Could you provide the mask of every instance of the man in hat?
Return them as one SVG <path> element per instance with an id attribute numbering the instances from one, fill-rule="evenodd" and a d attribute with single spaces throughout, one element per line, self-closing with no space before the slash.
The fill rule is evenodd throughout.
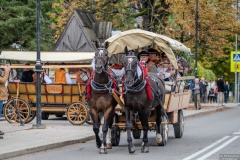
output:
<path id="1" fill-rule="evenodd" d="M 139 56 L 140 61 L 145 61 L 148 71 L 148 72 L 157 73 L 157 69 L 155 63 L 150 60 L 149 57 L 149 53 L 145 51 L 142 51 L 138 54 Z"/>
<path id="2" fill-rule="evenodd" d="M 150 62 L 151 61 L 153 62 L 158 59 L 157 58 L 158 51 L 152 48 L 150 48 L 148 50 Z"/>
<path id="3" fill-rule="evenodd" d="M 30 64 L 28 63 L 25 64 L 26 66 L 28 68 L 25 68 L 23 73 L 22 74 L 20 81 L 23 82 L 33 82 L 33 77 L 32 76 L 34 73 L 34 71 L 28 67 L 27 66 L 30 66 Z"/>
<path id="4" fill-rule="evenodd" d="M 218 80 L 217 80 L 218 94 L 218 106 L 219 104 L 219 103 L 223 106 L 224 95 L 225 89 L 224 85 L 223 76 L 220 76 Z"/>

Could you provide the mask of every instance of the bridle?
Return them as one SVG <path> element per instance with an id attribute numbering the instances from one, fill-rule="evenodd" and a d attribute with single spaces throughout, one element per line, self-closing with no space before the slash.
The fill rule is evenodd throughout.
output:
<path id="1" fill-rule="evenodd" d="M 132 62 L 135 61 L 133 60 L 138 58 L 135 56 L 126 56 L 127 60 L 128 58 L 128 63 L 125 65 L 127 65 L 125 70 L 125 74 L 126 76 L 128 72 L 132 72 L 133 77 L 134 81 L 134 85 L 137 81 L 137 80 L 141 79 L 138 77 L 137 68 L 139 66 L 139 62 L 137 62 L 137 66 L 134 71 L 132 67 Z"/>
<path id="2" fill-rule="evenodd" d="M 105 72 L 109 72 L 107 71 L 108 59 L 110 58 L 107 58 L 106 62 L 103 57 L 105 53 L 103 52 L 106 51 L 108 56 L 108 52 L 106 48 L 98 48 L 99 51 L 98 52 L 97 57 L 95 57 L 95 68 L 96 66 L 97 60 L 103 61 L 104 65 L 100 67 L 103 67 L 103 71 Z"/>

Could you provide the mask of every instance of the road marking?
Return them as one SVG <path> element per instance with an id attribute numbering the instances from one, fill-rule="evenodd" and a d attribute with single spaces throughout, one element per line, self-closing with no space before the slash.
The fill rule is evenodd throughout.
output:
<path id="1" fill-rule="evenodd" d="M 240 137 L 238 136 L 234 136 L 234 137 L 224 143 L 218 147 L 211 151 L 205 155 L 197 159 L 198 160 L 203 160 L 215 153 L 223 148 L 238 138 Z"/>
<path id="2" fill-rule="evenodd" d="M 235 134 L 240 134 L 240 132 L 235 132 L 232 134 L 237 135 Z"/>
<path id="3" fill-rule="evenodd" d="M 184 160 L 189 160 L 199 155 L 208 150 L 216 145 L 229 138 L 231 136 L 226 136 L 221 139 L 212 144 L 201 150 L 195 153 L 190 156 L 183 159 Z"/>

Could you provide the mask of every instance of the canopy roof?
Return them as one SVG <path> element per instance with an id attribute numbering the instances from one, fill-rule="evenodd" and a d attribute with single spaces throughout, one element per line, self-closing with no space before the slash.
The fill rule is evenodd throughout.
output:
<path id="1" fill-rule="evenodd" d="M 40 58 L 42 62 L 82 62 L 90 61 L 93 59 L 95 52 L 41 52 L 41 56 Z M 0 59 L 9 60 L 28 61 L 36 61 L 36 51 L 2 51 L 0 57 Z"/>
<path id="2" fill-rule="evenodd" d="M 139 29 L 134 29 L 126 31 L 125 31 L 115 35 L 111 37 L 104 42 L 109 42 L 108 52 L 109 50 L 110 55 L 113 54 L 120 53 L 124 51 L 125 46 L 127 46 L 129 50 L 133 50 L 139 48 L 150 46 L 154 44 L 160 48 L 163 52 L 165 52 L 169 59 L 171 61 L 175 68 L 177 68 L 177 62 L 174 54 L 172 50 L 176 50 L 185 52 L 190 53 L 190 48 L 187 47 L 181 43 L 175 40 L 165 36 L 151 32 Z"/>

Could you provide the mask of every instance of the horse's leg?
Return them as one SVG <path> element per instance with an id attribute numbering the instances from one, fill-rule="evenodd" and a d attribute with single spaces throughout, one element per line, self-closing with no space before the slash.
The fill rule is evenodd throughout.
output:
<path id="1" fill-rule="evenodd" d="M 101 153 L 107 154 L 107 144 L 106 146 L 107 141 L 107 139 L 106 141 L 108 130 L 109 125 L 110 121 L 112 125 L 112 122 L 114 113 L 114 109 L 111 107 L 108 108 L 108 109 L 104 111 L 104 123 L 102 129 L 103 134 L 103 138 L 102 145 L 100 149 L 100 153 L 103 154 Z"/>
<path id="2" fill-rule="evenodd" d="M 148 133 L 149 127 L 148 122 L 150 114 L 150 109 L 145 109 L 145 110 L 139 113 L 139 115 L 143 129 L 143 137 L 142 142 L 143 140 L 141 151 L 142 149 L 142 153 L 147 153 L 149 152 L 148 141 Z"/>
<path id="3" fill-rule="evenodd" d="M 156 108 L 156 115 L 157 113 L 156 120 L 156 140 L 159 145 L 162 141 L 162 137 L 160 133 L 161 118 L 162 112 L 161 111 L 161 107 L 159 104 Z"/>
<path id="4" fill-rule="evenodd" d="M 131 134 L 131 118 L 130 111 L 128 107 L 125 108 L 126 122 L 127 137 L 128 145 L 128 147 L 129 153 L 134 153 L 135 151 L 135 147 L 133 146 Z"/>
<path id="5" fill-rule="evenodd" d="M 95 134 L 96 140 L 97 149 L 98 148 L 102 147 L 101 146 L 101 140 L 99 136 L 99 131 L 100 123 L 99 119 L 98 114 L 95 110 L 91 109 L 90 112 L 91 118 L 92 116 L 93 124 L 93 130 Z"/>
<path id="6" fill-rule="evenodd" d="M 106 142 L 107 144 L 107 149 L 112 149 L 111 136 L 111 131 L 114 118 L 115 114 L 115 106 L 113 109 L 112 107 L 111 118 L 109 116 L 108 121 L 108 126 L 109 128 L 108 129 Z"/>

